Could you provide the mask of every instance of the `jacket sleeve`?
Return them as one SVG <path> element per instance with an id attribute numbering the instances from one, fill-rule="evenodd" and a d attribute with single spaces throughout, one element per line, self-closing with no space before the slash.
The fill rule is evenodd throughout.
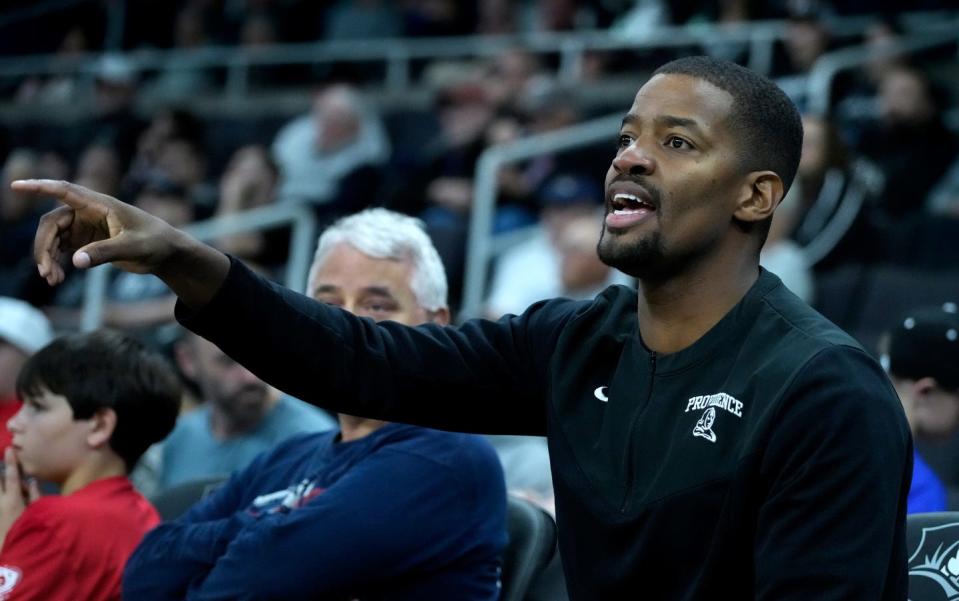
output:
<path id="1" fill-rule="evenodd" d="M 186 596 L 191 601 L 278 599 L 352 598 L 394 576 L 416 572 L 427 573 L 465 554 L 496 558 L 505 544 L 505 492 L 501 473 L 468 475 L 463 479 L 446 466 L 400 450 L 383 450 L 353 467 L 342 479 L 298 508 L 285 512 L 270 514 L 245 525 L 203 582 Z M 486 491 L 475 490 L 480 480 Z M 491 573 L 495 579 L 495 566 L 491 565 Z"/>
<path id="2" fill-rule="evenodd" d="M 217 344 L 222 350 L 270 384 L 298 398 L 336 412 L 466 432 L 545 435 L 546 424 L 547 365 L 563 322 L 586 304 L 562 300 L 539 303 L 521 316 L 509 316 L 496 322 L 473 320 L 460 327 L 443 327 L 433 324 L 411 327 L 392 322 L 377 323 L 305 297 L 255 275 L 234 259 L 227 279 L 212 301 L 193 314 L 183 303 L 177 305 L 177 318 L 188 328 Z"/>
<path id="3" fill-rule="evenodd" d="M 836 347 L 820 352 L 803 369 L 790 386 L 761 462 L 762 477 L 769 486 L 758 517 L 755 552 L 756 600 L 856 600 L 885 598 L 882 591 L 905 590 L 906 567 L 905 544 L 905 511 L 912 464 L 911 437 L 899 399 L 878 366 L 859 349 Z"/>

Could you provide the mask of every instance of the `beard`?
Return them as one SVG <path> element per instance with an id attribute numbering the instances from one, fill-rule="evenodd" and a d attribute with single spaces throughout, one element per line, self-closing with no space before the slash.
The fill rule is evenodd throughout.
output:
<path id="1" fill-rule="evenodd" d="M 626 240 L 624 235 L 610 234 L 604 226 L 597 248 L 598 256 L 603 263 L 632 277 L 644 280 L 660 279 L 667 270 L 667 261 L 659 232 L 641 240 L 633 241 Z"/>

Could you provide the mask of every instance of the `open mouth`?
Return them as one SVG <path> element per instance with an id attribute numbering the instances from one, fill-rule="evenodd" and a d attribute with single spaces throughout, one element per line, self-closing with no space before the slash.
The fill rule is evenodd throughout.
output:
<path id="1" fill-rule="evenodd" d="M 611 196 L 605 221 L 607 228 L 612 232 L 625 230 L 645 220 L 656 211 L 655 205 L 644 191 L 631 192 L 613 190 Z"/>
<path id="2" fill-rule="evenodd" d="M 626 215 L 638 213 L 643 211 L 650 212 L 655 210 L 655 206 L 648 201 L 636 195 L 630 193 L 620 192 L 614 194 L 611 201 L 611 213 L 618 215 Z"/>

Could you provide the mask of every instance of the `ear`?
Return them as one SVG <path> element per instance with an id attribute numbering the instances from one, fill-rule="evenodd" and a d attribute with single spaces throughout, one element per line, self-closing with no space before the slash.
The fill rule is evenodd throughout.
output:
<path id="1" fill-rule="evenodd" d="M 772 171 L 750 172 L 742 195 L 738 200 L 734 217 L 740 221 L 749 222 L 759 222 L 770 218 L 784 196 L 784 186 L 780 177 Z"/>
<path id="2" fill-rule="evenodd" d="M 111 437 L 115 430 L 117 423 L 117 417 L 115 411 L 111 408 L 101 408 L 90 418 L 91 424 L 91 428 L 87 435 L 86 442 L 92 448 L 100 448 L 109 443 Z"/>
<path id="3" fill-rule="evenodd" d="M 434 311 L 428 311 L 429 319 L 430 322 L 445 326 L 449 324 L 451 317 L 449 309 L 446 307 L 442 307 Z"/>

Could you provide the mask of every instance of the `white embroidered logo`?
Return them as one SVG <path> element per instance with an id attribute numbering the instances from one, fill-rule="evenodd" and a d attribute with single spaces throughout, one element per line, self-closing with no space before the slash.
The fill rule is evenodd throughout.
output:
<path id="1" fill-rule="evenodd" d="M 693 436 L 700 437 L 712 442 L 716 442 L 716 435 L 711 429 L 715 419 L 715 409 L 712 407 L 706 409 L 698 421 L 693 430 Z"/>
<path id="2" fill-rule="evenodd" d="M 9 595 L 21 579 L 21 573 L 19 569 L 5 566 L 0 566 L 0 601 L 7 599 Z"/>
<path id="3" fill-rule="evenodd" d="M 741 419 L 743 403 L 737 399 L 725 393 L 717 393 L 717 394 L 696 396 L 689 399 L 685 411 L 687 413 L 693 411 L 704 410 L 693 429 L 693 437 L 699 437 L 714 443 L 718 440 L 713 428 L 716 418 L 716 408 L 722 409 Z"/>
<path id="4" fill-rule="evenodd" d="M 608 398 L 604 391 L 609 387 L 605 386 L 599 386 L 594 391 L 594 396 L 599 400 L 603 402 L 608 402 Z"/>

